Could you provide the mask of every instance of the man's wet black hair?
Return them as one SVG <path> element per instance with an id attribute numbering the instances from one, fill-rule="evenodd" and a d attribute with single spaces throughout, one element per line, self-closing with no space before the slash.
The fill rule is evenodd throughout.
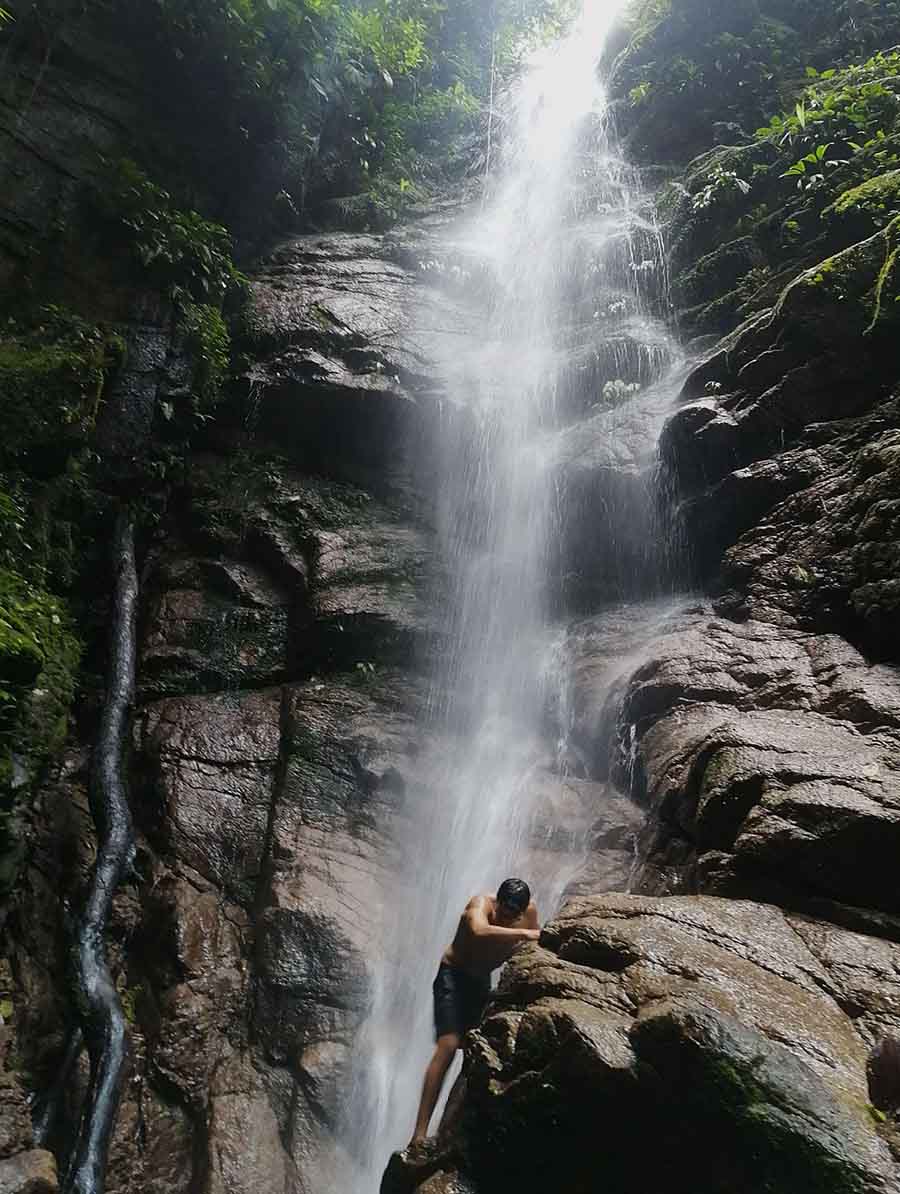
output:
<path id="1" fill-rule="evenodd" d="M 509 878 L 502 883 L 497 892 L 497 899 L 498 903 L 522 914 L 528 907 L 531 900 L 530 888 L 526 882 L 517 878 Z"/>

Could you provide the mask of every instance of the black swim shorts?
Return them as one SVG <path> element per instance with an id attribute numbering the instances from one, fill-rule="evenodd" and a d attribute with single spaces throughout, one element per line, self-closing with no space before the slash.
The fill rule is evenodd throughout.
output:
<path id="1" fill-rule="evenodd" d="M 479 1023 L 490 995 L 490 980 L 488 976 L 478 977 L 442 962 L 433 984 L 435 1033 L 437 1038 L 452 1033 L 461 1036 Z"/>

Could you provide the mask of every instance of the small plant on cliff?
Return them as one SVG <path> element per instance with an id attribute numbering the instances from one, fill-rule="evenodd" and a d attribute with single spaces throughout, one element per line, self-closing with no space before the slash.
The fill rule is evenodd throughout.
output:
<path id="1" fill-rule="evenodd" d="M 197 302 L 221 303 L 229 287 L 245 282 L 233 261 L 231 236 L 223 226 L 205 219 L 195 211 L 179 209 L 169 192 L 156 184 L 129 158 L 107 164 L 107 177 L 100 195 L 101 205 L 109 218 L 127 230 L 135 258 L 144 269 L 172 291 L 177 288 Z"/>
<path id="2" fill-rule="evenodd" d="M 705 186 L 693 196 L 692 203 L 693 209 L 698 212 L 708 208 L 718 201 L 727 196 L 736 194 L 745 195 L 749 193 L 751 186 L 746 180 L 738 176 L 736 172 L 717 165 L 712 171 Z"/>
<path id="3" fill-rule="evenodd" d="M 195 402 L 195 413 L 201 417 L 206 417 L 217 402 L 223 384 L 229 372 L 231 339 L 227 326 L 219 308 L 214 305 L 194 303 L 182 295 L 178 305 L 180 323 L 187 346 L 194 362 L 192 385 Z"/>
<path id="4" fill-rule="evenodd" d="M 886 239 L 885 259 L 879 271 L 874 291 L 873 319 L 865 331 L 866 336 L 875 329 L 881 317 L 883 307 L 889 296 L 889 285 L 891 284 L 900 255 L 900 215 L 887 226 L 883 234 Z M 893 303 L 900 303 L 900 294 L 895 293 L 890 296 Z"/>
<path id="5" fill-rule="evenodd" d="M 827 169 L 834 169 L 847 163 L 847 159 L 827 159 L 826 155 L 831 147 L 830 143 L 818 146 L 789 167 L 780 177 L 785 178 L 796 179 L 798 189 L 808 191 L 814 190 L 825 184 Z"/>
<path id="6" fill-rule="evenodd" d="M 103 189 L 101 203 L 107 216 L 125 231 L 136 264 L 171 298 L 187 345 L 195 361 L 193 381 L 196 414 L 207 414 L 215 403 L 229 366 L 230 336 L 220 310 L 229 292 L 242 292 L 247 282 L 233 262 L 231 236 L 223 226 L 204 219 L 199 213 L 177 207 L 170 193 L 153 182 L 132 160 L 126 159 L 107 164 L 108 185 Z M 162 409 L 169 418 L 174 411 L 170 404 Z"/>

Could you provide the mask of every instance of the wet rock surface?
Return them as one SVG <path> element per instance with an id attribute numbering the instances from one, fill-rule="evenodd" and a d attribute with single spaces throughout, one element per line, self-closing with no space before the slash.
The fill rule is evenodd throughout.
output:
<path id="1" fill-rule="evenodd" d="M 819 925 L 791 918 L 772 906 L 707 898 L 651 899 L 631 896 L 604 896 L 572 901 L 545 930 L 539 946 L 522 948 L 509 965 L 488 1014 L 472 1040 L 467 1067 L 467 1115 L 442 1165 L 463 1172 L 479 1191 L 590 1189 L 602 1168 L 604 1187 L 617 1192 L 644 1191 L 662 1179 L 672 1190 L 757 1190 L 763 1181 L 772 1191 L 894 1190 L 896 1181 L 891 1156 L 868 1106 L 867 1045 L 855 1028 L 856 1009 L 815 949 Z M 851 958 L 868 940 L 830 929 L 836 948 Z M 898 977 L 891 966 L 871 1004 L 896 999 Z M 694 1147 L 702 1150 L 703 1172 L 698 1175 Z"/>
<path id="2" fill-rule="evenodd" d="M 179 534 L 162 542 L 149 556 L 146 583 L 148 595 L 139 684 L 145 698 L 204 689 L 212 691 L 264 686 L 292 676 L 408 660 L 419 651 L 424 654 L 437 629 L 424 592 L 439 585 L 432 533 L 421 509 L 407 501 L 381 501 L 369 491 L 302 474 L 261 447 L 254 454 L 228 462 L 211 457 L 197 464 L 179 512 Z"/>
<path id="3" fill-rule="evenodd" d="M 452 354 L 455 333 L 464 318 L 453 299 L 452 289 L 426 284 L 446 267 L 437 257 L 437 237 L 457 213 L 453 205 L 422 218 L 414 228 L 397 230 L 390 238 L 352 233 L 302 237 L 286 243 L 273 253 L 254 279 L 250 305 L 244 320 L 243 345 L 254 361 L 242 381 L 258 433 L 274 442 L 304 468 L 361 483 L 403 487 L 410 470 L 428 469 L 429 439 L 425 431 L 434 414 L 431 399 L 442 392 L 440 358 Z"/>
<path id="4" fill-rule="evenodd" d="M 600 409 L 565 428 L 558 437 L 555 460 L 560 494 L 560 536 L 553 563 L 561 602 L 567 610 L 584 611 L 651 590 L 667 567 L 657 488 L 657 444 L 660 431 L 672 408 L 672 384 L 649 386 L 644 393 L 611 409 Z M 621 534 L 622 525 L 629 525 L 629 534 Z"/>
<path id="5" fill-rule="evenodd" d="M 20 1154 L 9 1160 L 0 1160 L 0 1191 L 4 1194 L 52 1194 L 59 1189 L 55 1162 L 51 1153 L 41 1150 L 36 1150 Z"/>
<path id="6" fill-rule="evenodd" d="M 621 710 L 623 730 L 634 753 L 634 783 L 651 811 L 641 848 L 643 867 L 639 881 L 648 891 L 706 891 L 739 895 L 768 890 L 780 900 L 821 898 L 893 915 L 898 911 L 888 858 L 895 856 L 900 787 L 898 783 L 898 675 L 892 665 L 872 665 L 838 636 L 812 635 L 762 622 L 733 623 L 701 609 L 683 615 L 630 679 Z"/>

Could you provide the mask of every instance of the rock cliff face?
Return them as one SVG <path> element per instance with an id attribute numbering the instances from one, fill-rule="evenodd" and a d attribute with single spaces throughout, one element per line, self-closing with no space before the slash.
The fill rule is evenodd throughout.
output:
<path id="1" fill-rule="evenodd" d="M 114 955 L 126 1014 L 132 1024 L 134 1063 L 111 1155 L 109 1190 L 306 1190 L 310 1156 L 334 1126 L 342 1070 L 366 1004 L 379 871 L 391 863 L 386 829 L 415 765 L 423 691 L 410 665 L 435 637 L 423 599 L 433 572 L 432 533 L 414 499 L 403 445 L 415 443 L 416 397 L 401 384 L 389 333 L 402 323 L 417 278 L 388 260 L 377 243 L 337 238 L 329 244 L 299 242 L 278 254 L 256 285 L 249 323 L 259 353 L 245 384 L 253 390 L 252 432 L 194 459 L 184 485 L 144 560 L 139 682 L 131 755 L 132 796 L 141 838 L 137 881 L 115 901 Z M 57 1084 L 68 1046 L 66 903 L 77 904 L 92 853 L 85 798 L 86 754 L 72 751 L 35 805 L 32 854 L 8 921 L 16 981 L 11 1000 L 19 1068 L 38 1091 L 42 1141 L 64 1156 L 66 1135 L 85 1079 L 80 1063 Z"/>
<path id="2" fill-rule="evenodd" d="M 692 372 L 660 442 L 660 471 L 678 533 L 662 544 L 652 433 L 673 397 L 652 387 L 614 412 L 590 409 L 595 376 L 575 352 L 586 398 L 559 440 L 560 485 L 568 503 L 556 588 L 572 691 L 565 780 L 550 765 L 539 777 L 546 813 L 535 829 L 534 866 L 559 871 L 587 852 L 571 901 L 508 967 L 484 1023 L 470 1039 L 462 1113 L 438 1149 L 389 1170 L 384 1189 L 469 1194 L 542 1191 L 641 1194 L 663 1183 L 677 1194 L 894 1194 L 900 1187 L 900 893 L 900 676 L 898 664 L 900 426 L 889 227 L 792 276 L 736 331 L 734 303 L 700 319 L 728 333 Z M 427 486 L 438 425 L 465 436 L 465 419 L 440 403 L 453 365 L 452 330 L 466 321 L 450 204 L 389 235 L 308 235 L 284 243 L 255 270 L 249 306 L 234 333 L 242 364 L 218 421 L 195 443 L 142 545 L 138 694 L 129 746 L 131 795 L 139 842 L 136 873 L 115 899 L 110 957 L 131 1033 L 131 1065 L 110 1159 L 108 1194 L 318 1194 L 321 1163 L 341 1164 L 340 1114 L 352 1051 L 369 1001 L 383 877 L 399 865 L 391 826 L 421 790 L 420 759 L 430 740 L 428 664 L 443 649 L 444 591 Z M 88 700 L 28 814 L 28 859 L 8 908 L 0 985 L 0 1191 L 54 1191 L 87 1081 L 71 994 L 70 937 L 96 849 L 86 792 L 95 713 Z M 29 238 L 46 235 L 86 154 L 57 132 L 78 110 L 93 150 L 115 145 L 142 102 L 117 71 L 85 95 L 83 65 L 45 91 L 29 126 L 4 125 L 13 175 L 26 159 L 35 194 L 0 195 L 3 269 L 13 276 Z M 132 352 L 105 409 L 110 451 L 124 458 L 139 448 L 184 380 L 168 310 L 119 287 L 108 317 L 126 321 Z M 700 243 L 681 248 L 685 308 L 727 297 L 758 248 L 699 270 Z M 697 593 L 644 611 L 611 602 L 647 594 L 667 559 L 685 547 Z M 638 362 L 625 341 L 604 350 L 652 383 L 666 362 Z"/>
<path id="3" fill-rule="evenodd" d="M 139 844 L 137 875 L 115 900 L 112 963 L 132 1036 L 131 1070 L 110 1156 L 108 1191 L 317 1191 L 322 1166 L 342 1164 L 338 1126 L 353 1046 L 370 1000 L 373 966 L 382 952 L 380 906 L 387 876 L 401 864 L 391 827 L 409 800 L 424 797 L 418 762 L 429 746 L 428 661 L 441 651 L 446 618 L 431 513 L 424 495 L 444 367 L 439 344 L 460 317 L 449 290 L 426 289 L 418 262 L 432 260 L 450 208 L 386 238 L 343 235 L 303 237 L 280 247 L 260 269 L 240 332 L 248 366 L 231 396 L 243 419 L 221 427 L 203 452 L 196 452 L 143 556 L 138 685 L 128 768 Z M 15 1046 L 10 1088 L 31 1090 L 39 1140 L 63 1161 L 88 1074 L 75 1041 L 68 972 L 72 912 L 79 906 L 94 855 L 86 792 L 90 750 L 74 744 L 35 800 L 30 822 L 31 853 L 9 911 L 10 1007 Z M 588 833 L 595 846 L 584 881 L 605 888 L 626 886 L 639 817 L 626 799 L 586 777 L 564 780 L 549 769 L 536 778 L 544 811 L 535 827 L 534 866 L 551 875 L 581 856 Z M 17 1093 L 4 1124 L 10 1151 L 29 1145 Z"/>

